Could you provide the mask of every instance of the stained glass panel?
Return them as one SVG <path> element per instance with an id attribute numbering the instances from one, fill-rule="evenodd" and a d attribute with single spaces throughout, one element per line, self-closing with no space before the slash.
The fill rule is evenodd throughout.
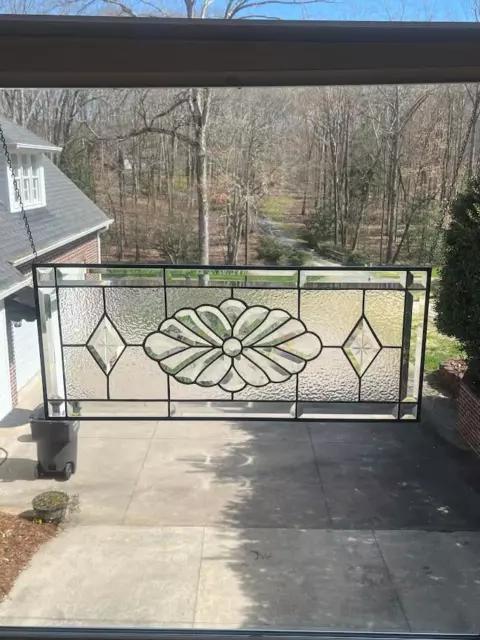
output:
<path id="1" fill-rule="evenodd" d="M 38 302 L 41 331 L 42 372 L 49 417 L 69 416 L 111 418 L 118 416 L 155 419 L 155 415 L 173 418 L 250 419 L 419 419 L 417 404 L 421 383 L 428 280 L 428 270 L 409 273 L 408 268 L 323 268 L 299 269 L 179 267 L 162 267 L 87 265 L 37 265 Z M 59 313 L 54 312 L 58 291 Z"/>

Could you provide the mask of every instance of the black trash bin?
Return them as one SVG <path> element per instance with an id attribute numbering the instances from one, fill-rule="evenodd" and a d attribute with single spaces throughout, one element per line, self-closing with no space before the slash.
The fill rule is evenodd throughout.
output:
<path id="1" fill-rule="evenodd" d="M 39 406 L 31 416 L 30 421 L 32 439 L 37 445 L 37 462 L 36 473 L 38 478 L 55 478 L 67 481 L 76 470 L 77 460 L 78 439 L 79 421 L 69 420 L 54 421 L 45 419 L 43 406 Z"/>

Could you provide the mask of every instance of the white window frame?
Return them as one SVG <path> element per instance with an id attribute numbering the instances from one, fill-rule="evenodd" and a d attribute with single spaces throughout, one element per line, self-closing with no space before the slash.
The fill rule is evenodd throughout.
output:
<path id="1" fill-rule="evenodd" d="M 44 176 L 44 172 L 41 154 L 33 154 L 20 151 L 10 154 L 13 169 L 15 173 L 15 177 L 21 194 L 23 204 L 25 209 L 32 209 L 46 206 Z M 10 203 L 10 209 L 13 211 L 20 211 L 20 205 L 16 197 L 12 175 L 9 167 L 7 166 Z"/>

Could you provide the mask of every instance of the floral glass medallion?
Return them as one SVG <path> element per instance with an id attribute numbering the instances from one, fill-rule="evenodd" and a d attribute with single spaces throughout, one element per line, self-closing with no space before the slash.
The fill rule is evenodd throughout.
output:
<path id="1" fill-rule="evenodd" d="M 292 317 L 287 311 L 256 306 L 249 307 L 239 300 L 227 299 L 217 307 L 205 305 L 192 309 L 182 309 L 161 324 L 158 331 L 148 335 L 143 344 L 147 355 L 158 362 L 162 370 L 184 384 L 197 384 L 205 387 L 220 386 L 224 391 L 237 392 L 248 386 L 261 387 L 271 383 L 284 382 L 304 369 L 308 361 L 316 358 L 321 351 L 322 345 L 317 335 L 308 331 L 302 321 Z"/>

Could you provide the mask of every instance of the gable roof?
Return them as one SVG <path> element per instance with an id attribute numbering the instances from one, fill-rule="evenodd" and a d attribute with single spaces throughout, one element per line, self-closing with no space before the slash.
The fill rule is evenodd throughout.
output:
<path id="1" fill-rule="evenodd" d="M 55 249 L 103 228 L 107 228 L 112 221 L 47 157 L 43 155 L 46 197 L 46 207 L 27 209 L 26 212 L 37 251 L 43 253 Z M 29 279 L 12 265 L 23 258 L 26 263 L 31 259 L 31 250 L 21 212 L 10 212 L 5 204 L 0 201 L 0 298 L 11 288 Z M 20 130 L 25 133 L 23 140 L 43 140 L 16 125 L 4 129 L 5 133 Z M 4 127 L 4 119 L 0 117 L 0 124 Z M 4 151 L 0 148 L 0 154 Z"/>

